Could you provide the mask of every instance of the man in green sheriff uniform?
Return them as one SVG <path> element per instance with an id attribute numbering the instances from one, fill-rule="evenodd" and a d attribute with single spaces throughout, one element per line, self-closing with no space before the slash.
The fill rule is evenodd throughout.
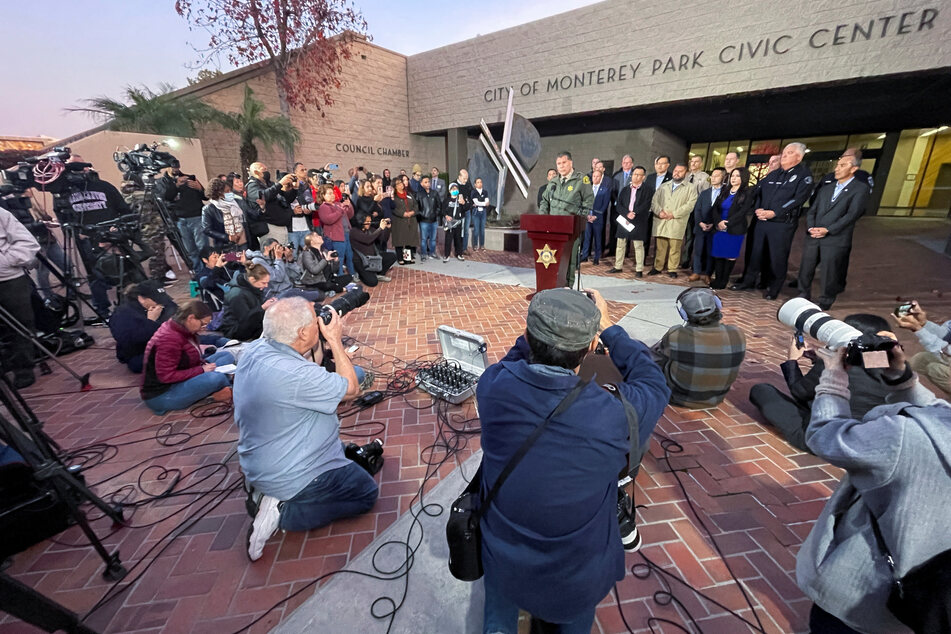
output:
<path id="1" fill-rule="evenodd" d="M 556 168 L 559 175 L 550 180 L 543 194 L 539 207 L 539 214 L 564 215 L 578 215 L 587 216 L 592 208 L 594 201 L 594 195 L 589 177 L 573 170 L 573 162 L 570 152 L 563 151 L 556 157 Z M 575 277 L 578 266 L 578 256 L 581 238 L 579 237 L 573 245 L 567 273 L 566 285 L 570 287 L 575 281 Z"/>

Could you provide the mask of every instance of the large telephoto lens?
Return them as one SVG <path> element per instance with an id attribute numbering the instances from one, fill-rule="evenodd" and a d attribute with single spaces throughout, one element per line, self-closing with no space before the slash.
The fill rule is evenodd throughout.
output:
<path id="1" fill-rule="evenodd" d="M 835 349 L 845 346 L 854 339 L 861 336 L 861 332 L 845 323 L 832 317 L 823 311 L 814 303 L 804 298 L 793 298 L 784 303 L 777 312 L 777 318 L 780 322 L 793 329 L 805 333 L 821 342 L 831 349 Z"/>
<path id="2" fill-rule="evenodd" d="M 334 299 L 330 304 L 322 306 L 318 309 L 318 314 L 325 324 L 329 324 L 332 318 L 331 311 L 336 311 L 341 317 L 345 315 L 349 312 L 364 305 L 369 301 L 370 295 L 360 286 Z"/>

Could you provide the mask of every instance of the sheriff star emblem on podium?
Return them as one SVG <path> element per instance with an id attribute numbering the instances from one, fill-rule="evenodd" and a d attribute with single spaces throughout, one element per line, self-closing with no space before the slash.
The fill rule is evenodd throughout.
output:
<path id="1" fill-rule="evenodd" d="M 557 264 L 556 251 L 554 250 L 546 243 L 542 249 L 536 249 L 538 256 L 536 262 L 544 265 L 546 269 L 552 264 Z"/>

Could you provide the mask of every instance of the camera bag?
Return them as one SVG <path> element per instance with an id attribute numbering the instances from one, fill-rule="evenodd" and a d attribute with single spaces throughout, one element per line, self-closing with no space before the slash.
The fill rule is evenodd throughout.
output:
<path id="1" fill-rule="evenodd" d="M 369 256 L 364 254 L 359 251 L 353 250 L 358 256 L 360 258 L 364 268 L 367 272 L 381 273 L 383 269 L 383 260 L 381 255 L 375 255 Z"/>
<path id="2" fill-rule="evenodd" d="M 565 396 L 559 404 L 533 432 L 525 440 L 503 469 L 485 498 L 481 498 L 482 464 L 461 495 L 453 502 L 447 523 L 446 532 L 449 549 L 449 572 L 457 579 L 464 581 L 475 581 L 482 577 L 483 573 L 481 554 L 481 531 L 480 520 L 497 494 L 499 489 L 541 434 L 551 420 L 562 413 L 575 401 L 589 381 L 580 379 L 578 384 Z"/>

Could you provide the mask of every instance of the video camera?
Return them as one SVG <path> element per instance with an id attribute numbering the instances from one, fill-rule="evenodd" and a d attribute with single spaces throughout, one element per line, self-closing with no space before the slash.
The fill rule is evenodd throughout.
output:
<path id="1" fill-rule="evenodd" d="M 159 143 L 155 142 L 150 145 L 142 143 L 134 145 L 131 150 L 125 151 L 116 150 L 113 154 L 113 159 L 116 163 L 125 180 L 134 182 L 142 185 L 142 176 L 145 174 L 153 176 L 162 169 L 170 167 L 175 168 L 180 166 L 179 160 L 175 156 L 168 152 L 158 150 Z"/>
<path id="2" fill-rule="evenodd" d="M 867 368 L 865 369 L 888 367 L 887 353 L 899 343 L 891 338 L 874 334 L 865 334 L 843 322 L 835 319 L 823 311 L 815 304 L 804 298 L 794 298 L 784 303 L 777 312 L 777 320 L 798 332 L 807 334 L 821 342 L 831 349 L 847 348 L 846 361 L 847 365 Z"/>
<path id="3" fill-rule="evenodd" d="M 95 173 L 85 171 L 93 164 L 81 162 L 70 162 L 71 152 L 69 147 L 59 146 L 44 154 L 28 158 L 3 171 L 5 183 L 0 188 L 0 195 L 22 194 L 32 188 L 40 189 L 56 195 L 65 193 L 74 187 L 79 187 Z"/>

